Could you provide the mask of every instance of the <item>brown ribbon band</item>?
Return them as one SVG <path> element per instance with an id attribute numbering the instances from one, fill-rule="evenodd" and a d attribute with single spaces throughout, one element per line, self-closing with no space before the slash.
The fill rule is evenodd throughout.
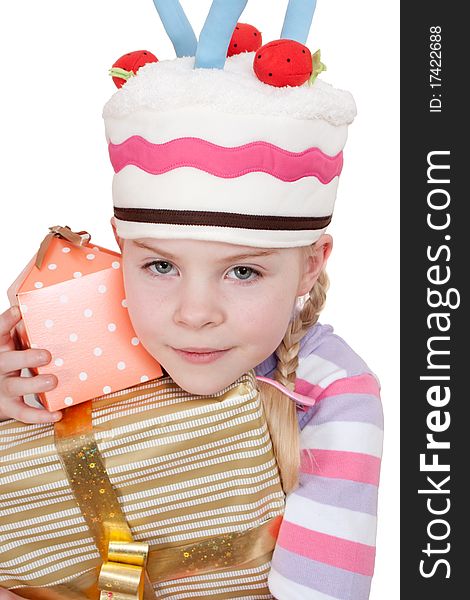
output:
<path id="1" fill-rule="evenodd" d="M 124 221 L 181 225 L 212 226 L 239 228 L 254 230 L 287 230 L 291 231 L 304 230 L 316 230 L 324 228 L 331 222 L 332 215 L 316 217 L 300 217 L 265 215 L 257 215 L 225 212 L 160 209 L 114 207 L 114 217 Z"/>
<path id="2" fill-rule="evenodd" d="M 87 231 L 74 232 L 67 226 L 63 227 L 59 226 L 49 226 L 50 233 L 46 235 L 46 236 L 41 243 L 37 253 L 35 265 L 39 270 L 42 266 L 42 264 L 48 249 L 51 241 L 53 237 L 61 237 L 69 241 L 76 246 L 82 246 L 91 241 L 91 236 Z"/>

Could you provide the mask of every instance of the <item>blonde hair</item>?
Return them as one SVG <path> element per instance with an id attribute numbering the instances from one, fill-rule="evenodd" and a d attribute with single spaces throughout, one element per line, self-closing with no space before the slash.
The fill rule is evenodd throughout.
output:
<path id="1" fill-rule="evenodd" d="M 295 402 L 273 386 L 259 380 L 259 387 L 273 446 L 273 450 L 278 464 L 283 489 L 286 494 L 294 490 L 298 485 L 299 478 L 300 456 L 299 429 Z M 301 309 L 290 322 L 282 341 L 275 352 L 277 359 L 277 365 L 274 372 L 274 379 L 290 390 L 294 390 L 300 345 L 300 341 L 311 327 L 317 322 L 319 315 L 325 304 L 327 291 L 329 286 L 329 277 L 323 268 L 309 293 Z M 313 256 L 317 251 L 317 247 L 313 244 L 304 248 L 304 257 Z"/>

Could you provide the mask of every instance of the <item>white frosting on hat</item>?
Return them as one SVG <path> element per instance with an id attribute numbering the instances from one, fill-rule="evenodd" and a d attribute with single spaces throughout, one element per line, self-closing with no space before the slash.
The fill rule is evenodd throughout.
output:
<path id="1" fill-rule="evenodd" d="M 333 125 L 339 126 L 351 123 L 356 115 L 356 107 L 353 97 L 349 92 L 335 88 L 318 77 L 311 87 L 306 81 L 302 86 L 292 87 L 287 86 L 280 88 L 263 83 L 256 76 L 252 68 L 255 52 L 247 52 L 227 58 L 224 69 L 194 69 L 195 57 L 185 57 L 151 63 L 141 67 L 135 77 L 131 77 L 123 87 L 116 92 L 106 104 L 103 111 L 103 118 L 123 117 L 144 108 L 160 111 L 188 107 L 205 106 L 217 111 L 235 114 L 243 114 L 281 116 L 297 119 L 323 119 Z"/>

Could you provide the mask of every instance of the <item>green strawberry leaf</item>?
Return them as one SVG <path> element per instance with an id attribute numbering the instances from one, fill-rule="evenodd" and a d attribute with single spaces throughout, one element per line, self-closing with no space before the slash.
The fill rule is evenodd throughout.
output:
<path id="1" fill-rule="evenodd" d="M 321 62 L 321 52 L 319 48 L 312 56 L 312 74 L 307 82 L 309 86 L 313 85 L 315 80 L 320 73 L 327 70 L 327 68 L 325 64 Z"/>
<path id="2" fill-rule="evenodd" d="M 113 77 L 116 77 L 124 79 L 127 81 L 129 79 L 136 74 L 132 71 L 128 71 L 124 69 L 118 67 L 114 67 L 110 69 L 109 70 L 109 75 Z"/>

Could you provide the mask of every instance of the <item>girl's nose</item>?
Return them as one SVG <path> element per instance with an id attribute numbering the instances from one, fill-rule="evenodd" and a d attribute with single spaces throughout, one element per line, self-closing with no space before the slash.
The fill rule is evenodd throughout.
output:
<path id="1" fill-rule="evenodd" d="M 175 323 L 197 329 L 207 326 L 215 326 L 221 324 L 224 319 L 223 303 L 219 301 L 217 294 L 214 290 L 210 289 L 208 285 L 197 284 L 187 285 L 180 291 L 182 292 L 174 314 L 174 319 Z"/>

